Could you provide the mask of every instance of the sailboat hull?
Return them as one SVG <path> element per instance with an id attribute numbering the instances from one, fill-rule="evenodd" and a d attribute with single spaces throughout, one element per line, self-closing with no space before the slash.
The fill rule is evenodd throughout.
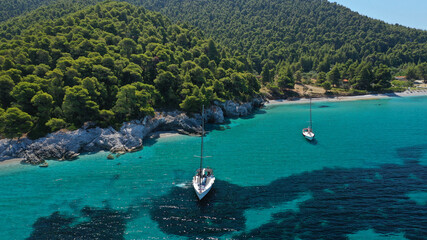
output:
<path id="1" fill-rule="evenodd" d="M 304 129 L 302 133 L 302 134 L 307 140 L 312 141 L 314 139 L 315 135 L 313 132 L 308 131 Z"/>
<path id="2" fill-rule="evenodd" d="M 304 135 L 305 138 L 310 141 L 314 140 L 314 137 L 312 137 Z"/>
<path id="3" fill-rule="evenodd" d="M 200 181 L 202 182 L 200 185 L 199 176 L 197 175 L 193 177 L 193 187 L 199 200 L 202 200 L 209 192 L 211 190 L 215 180 L 215 177 L 211 176 L 202 178 L 204 180 Z"/>
<path id="4" fill-rule="evenodd" d="M 195 191 L 197 196 L 199 200 L 201 200 L 208 194 L 212 187 L 212 184 L 210 187 L 206 189 L 202 192 L 197 191 L 197 190 Z"/>

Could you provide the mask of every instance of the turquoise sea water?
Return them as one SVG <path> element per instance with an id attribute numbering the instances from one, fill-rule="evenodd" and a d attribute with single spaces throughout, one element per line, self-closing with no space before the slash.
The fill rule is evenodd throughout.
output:
<path id="1" fill-rule="evenodd" d="M 0 165 L 0 239 L 184 239 L 203 238 L 244 239 L 426 239 L 427 231 L 427 97 L 412 97 L 334 103 L 324 102 L 313 102 L 313 126 L 317 141 L 311 144 L 302 137 L 301 130 L 308 125 L 308 104 L 280 105 L 266 107 L 247 119 L 231 119 L 226 130 L 219 130 L 218 126 L 208 126 L 210 131 L 205 140 L 205 154 L 213 157 L 206 159 L 206 164 L 213 168 L 217 179 L 214 188 L 202 202 L 198 202 L 190 183 L 199 161 L 192 156 L 199 154 L 200 138 L 182 135 L 146 141 L 143 151 L 123 155 L 114 160 L 106 160 L 107 152 L 81 156 L 79 160 L 67 162 L 49 161 L 49 168 L 43 168 L 19 165 Z"/>

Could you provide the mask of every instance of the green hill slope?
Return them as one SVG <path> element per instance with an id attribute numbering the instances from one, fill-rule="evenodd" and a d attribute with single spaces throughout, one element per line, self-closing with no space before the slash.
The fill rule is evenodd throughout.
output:
<path id="1" fill-rule="evenodd" d="M 0 22 L 4 21 L 10 18 L 17 16 L 21 14 L 35 9 L 39 7 L 50 3 L 56 1 L 54 0 L 16 0 L 12 1 L 8 0 L 0 0 Z"/>
<path id="2" fill-rule="evenodd" d="M 257 62 L 263 59 L 270 59 L 276 62 L 283 60 L 291 62 L 298 62 L 303 58 L 312 59 L 313 63 L 305 65 L 305 70 L 316 69 L 325 58 L 329 63 L 340 62 L 345 62 L 349 59 L 356 60 L 366 60 L 376 63 L 383 63 L 393 67 L 410 62 L 418 63 L 427 61 L 427 31 L 423 31 L 400 26 L 392 25 L 357 14 L 349 9 L 326 0 L 182 0 L 148 0 L 144 5 L 150 9 L 158 10 L 174 20 L 181 21 L 186 21 L 200 28 L 216 40 L 227 45 L 230 49 L 249 54 Z M 257 71 L 261 66 L 257 63 Z"/>
<path id="3" fill-rule="evenodd" d="M 91 5 L 95 5 L 97 3 L 101 1 L 99 0 L 45 0 L 41 0 L 37 2 L 42 6 L 32 11 L 30 10 L 37 7 L 37 4 L 27 5 L 31 2 L 28 2 L 23 6 L 27 7 L 22 9 L 23 14 L 9 18 L 5 18 L 5 20 L 0 22 L 0 38 L 10 39 L 19 34 L 30 26 L 34 27 L 36 24 L 41 23 L 45 24 L 48 22 L 66 15 L 75 12 L 84 8 Z M 4 7 L 4 11 L 8 11 L 8 5 L 1 5 L 2 4 L 0 1 L 0 6 Z"/>
<path id="4" fill-rule="evenodd" d="M 207 34 L 232 50 L 247 54 L 254 60 L 256 70 L 261 71 L 262 66 L 260 62 L 265 59 L 270 59 L 277 63 L 281 61 L 296 62 L 303 60 L 304 70 L 315 69 L 326 70 L 327 66 L 336 62 L 345 62 L 349 59 L 358 61 L 367 60 L 376 65 L 380 63 L 396 67 L 405 63 L 427 62 L 427 31 L 418 30 L 396 25 L 392 25 L 357 14 L 349 9 L 326 0 L 214 0 L 125 0 L 131 3 L 144 6 L 152 10 L 159 11 L 175 21 L 185 21 L 200 28 Z M 20 1 L 16 7 L 5 2 L 0 4 L 13 13 L 13 8 L 29 9 L 52 2 L 47 0 L 37 1 Z M 69 11 L 70 6 L 95 4 L 99 0 L 81 1 L 66 1 L 59 0 L 55 1 L 67 5 L 60 9 L 64 11 Z M 319 67 L 324 59 L 328 63 Z M 24 6 L 18 8 L 19 3 Z"/>
<path id="5" fill-rule="evenodd" d="M 253 69 L 262 75 L 262 82 L 274 92 L 282 92 L 286 89 L 292 89 L 297 80 L 312 84 L 311 78 L 317 79 L 315 84 L 328 89 L 332 87 L 368 91 L 389 91 L 393 74 L 406 74 L 409 79 L 427 79 L 427 31 L 418 30 L 396 25 L 392 25 L 360 15 L 342 6 L 323 0 L 177 0 L 129 0 L 133 2 L 141 3 L 148 8 L 162 12 L 173 20 L 187 22 L 200 28 L 209 36 L 226 46 L 234 53 L 246 55 Z M 348 83 L 342 80 L 348 78 Z"/>
<path id="6" fill-rule="evenodd" d="M 10 39 L 3 38 L 0 43 L 0 102 L 1 134 L 8 137 L 17 136 L 28 131 L 35 136 L 66 126 L 80 127 L 85 121 L 93 121 L 104 126 L 153 114 L 153 107 L 181 108 L 187 111 L 199 111 L 202 104 L 208 104 L 217 99 L 249 100 L 256 94 L 260 87 L 257 79 L 253 74 L 244 72 L 250 68 L 244 57 L 234 56 L 210 40 L 204 38 L 199 30 L 183 25 L 172 24 L 169 20 L 159 14 L 126 3 L 106 2 L 74 13 L 50 20 L 46 20 L 46 14 L 39 16 L 43 21 L 35 21 Z M 25 17 L 29 19 L 35 19 L 44 12 L 37 11 Z M 49 8 L 52 13 L 62 10 Z"/>
<path id="7" fill-rule="evenodd" d="M 234 53 L 246 55 L 253 70 L 259 73 L 264 72 L 264 82 L 268 83 L 274 80 L 281 71 L 284 76 L 284 66 L 292 67 L 292 73 L 316 71 L 328 73 L 336 64 L 339 69 L 341 77 L 351 79 L 352 86 L 356 86 L 356 76 L 354 68 L 362 68 L 367 65 L 373 75 L 383 63 L 383 68 L 391 67 L 393 73 L 406 74 L 415 78 L 424 78 L 425 65 L 417 68 L 414 65 L 427 62 L 427 31 L 418 30 L 396 25 L 392 25 L 360 15 L 342 6 L 322 0 L 218 0 L 123 0 L 138 5 L 142 5 L 149 9 L 161 12 L 176 22 L 186 22 L 198 27 L 215 40 L 226 46 Z M 94 4 L 98 0 L 83 1 L 73 0 L 78 5 Z M 314 77 L 318 78 L 317 74 L 309 74 L 306 78 Z M 358 86 L 360 88 L 369 90 L 370 86 Z M 67 5 L 67 1 L 57 0 L 57 1 Z M 402 68 L 407 70 L 399 72 Z"/>

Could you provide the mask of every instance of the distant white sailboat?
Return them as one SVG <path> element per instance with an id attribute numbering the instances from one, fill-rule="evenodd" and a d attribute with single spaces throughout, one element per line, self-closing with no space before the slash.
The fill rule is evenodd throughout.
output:
<path id="1" fill-rule="evenodd" d="M 302 134 L 307 140 L 312 141 L 314 139 L 315 135 L 313 131 L 312 130 L 312 122 L 311 105 L 311 96 L 310 98 L 310 118 L 309 127 L 302 130 Z"/>
<path id="2" fill-rule="evenodd" d="M 194 176 L 192 181 L 194 189 L 197 195 L 199 200 L 202 200 L 208 193 L 211 189 L 214 183 L 215 179 L 215 178 L 213 174 L 213 170 L 210 168 L 203 168 L 202 163 L 203 165 L 203 158 L 207 158 L 203 156 L 203 140 L 205 132 L 204 131 L 204 107 L 203 105 L 202 116 L 202 125 L 201 146 L 201 155 L 195 157 L 200 157 L 200 167 L 197 171 L 195 176 Z"/>

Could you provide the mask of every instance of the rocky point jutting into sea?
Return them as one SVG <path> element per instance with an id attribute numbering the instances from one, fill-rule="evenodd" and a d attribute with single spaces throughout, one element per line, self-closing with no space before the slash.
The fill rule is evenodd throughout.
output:
<path id="1" fill-rule="evenodd" d="M 35 140 L 31 140 L 27 138 L 19 139 L 0 139 L 0 161 L 16 158 L 23 158 L 23 163 L 36 164 L 40 164 L 46 159 L 55 159 L 68 160 L 77 158 L 80 153 L 96 152 L 104 150 L 117 153 L 121 153 L 139 150 L 143 147 L 143 139 L 152 132 L 159 131 L 177 131 L 183 134 L 190 134 L 199 132 L 201 123 L 201 114 L 195 114 L 191 117 L 180 111 L 174 111 L 170 112 L 156 112 L 155 116 L 124 123 L 120 129 L 116 131 L 113 127 L 103 128 L 86 126 L 74 131 L 59 131 L 49 134 L 45 137 Z M 217 102 L 206 110 L 206 117 L 209 122 L 216 123 L 224 123 L 224 117 L 234 118 L 246 116 L 252 112 L 254 108 L 262 106 L 264 102 L 262 98 L 255 98 L 250 102 L 241 104 L 231 101 L 221 102 Z"/>

